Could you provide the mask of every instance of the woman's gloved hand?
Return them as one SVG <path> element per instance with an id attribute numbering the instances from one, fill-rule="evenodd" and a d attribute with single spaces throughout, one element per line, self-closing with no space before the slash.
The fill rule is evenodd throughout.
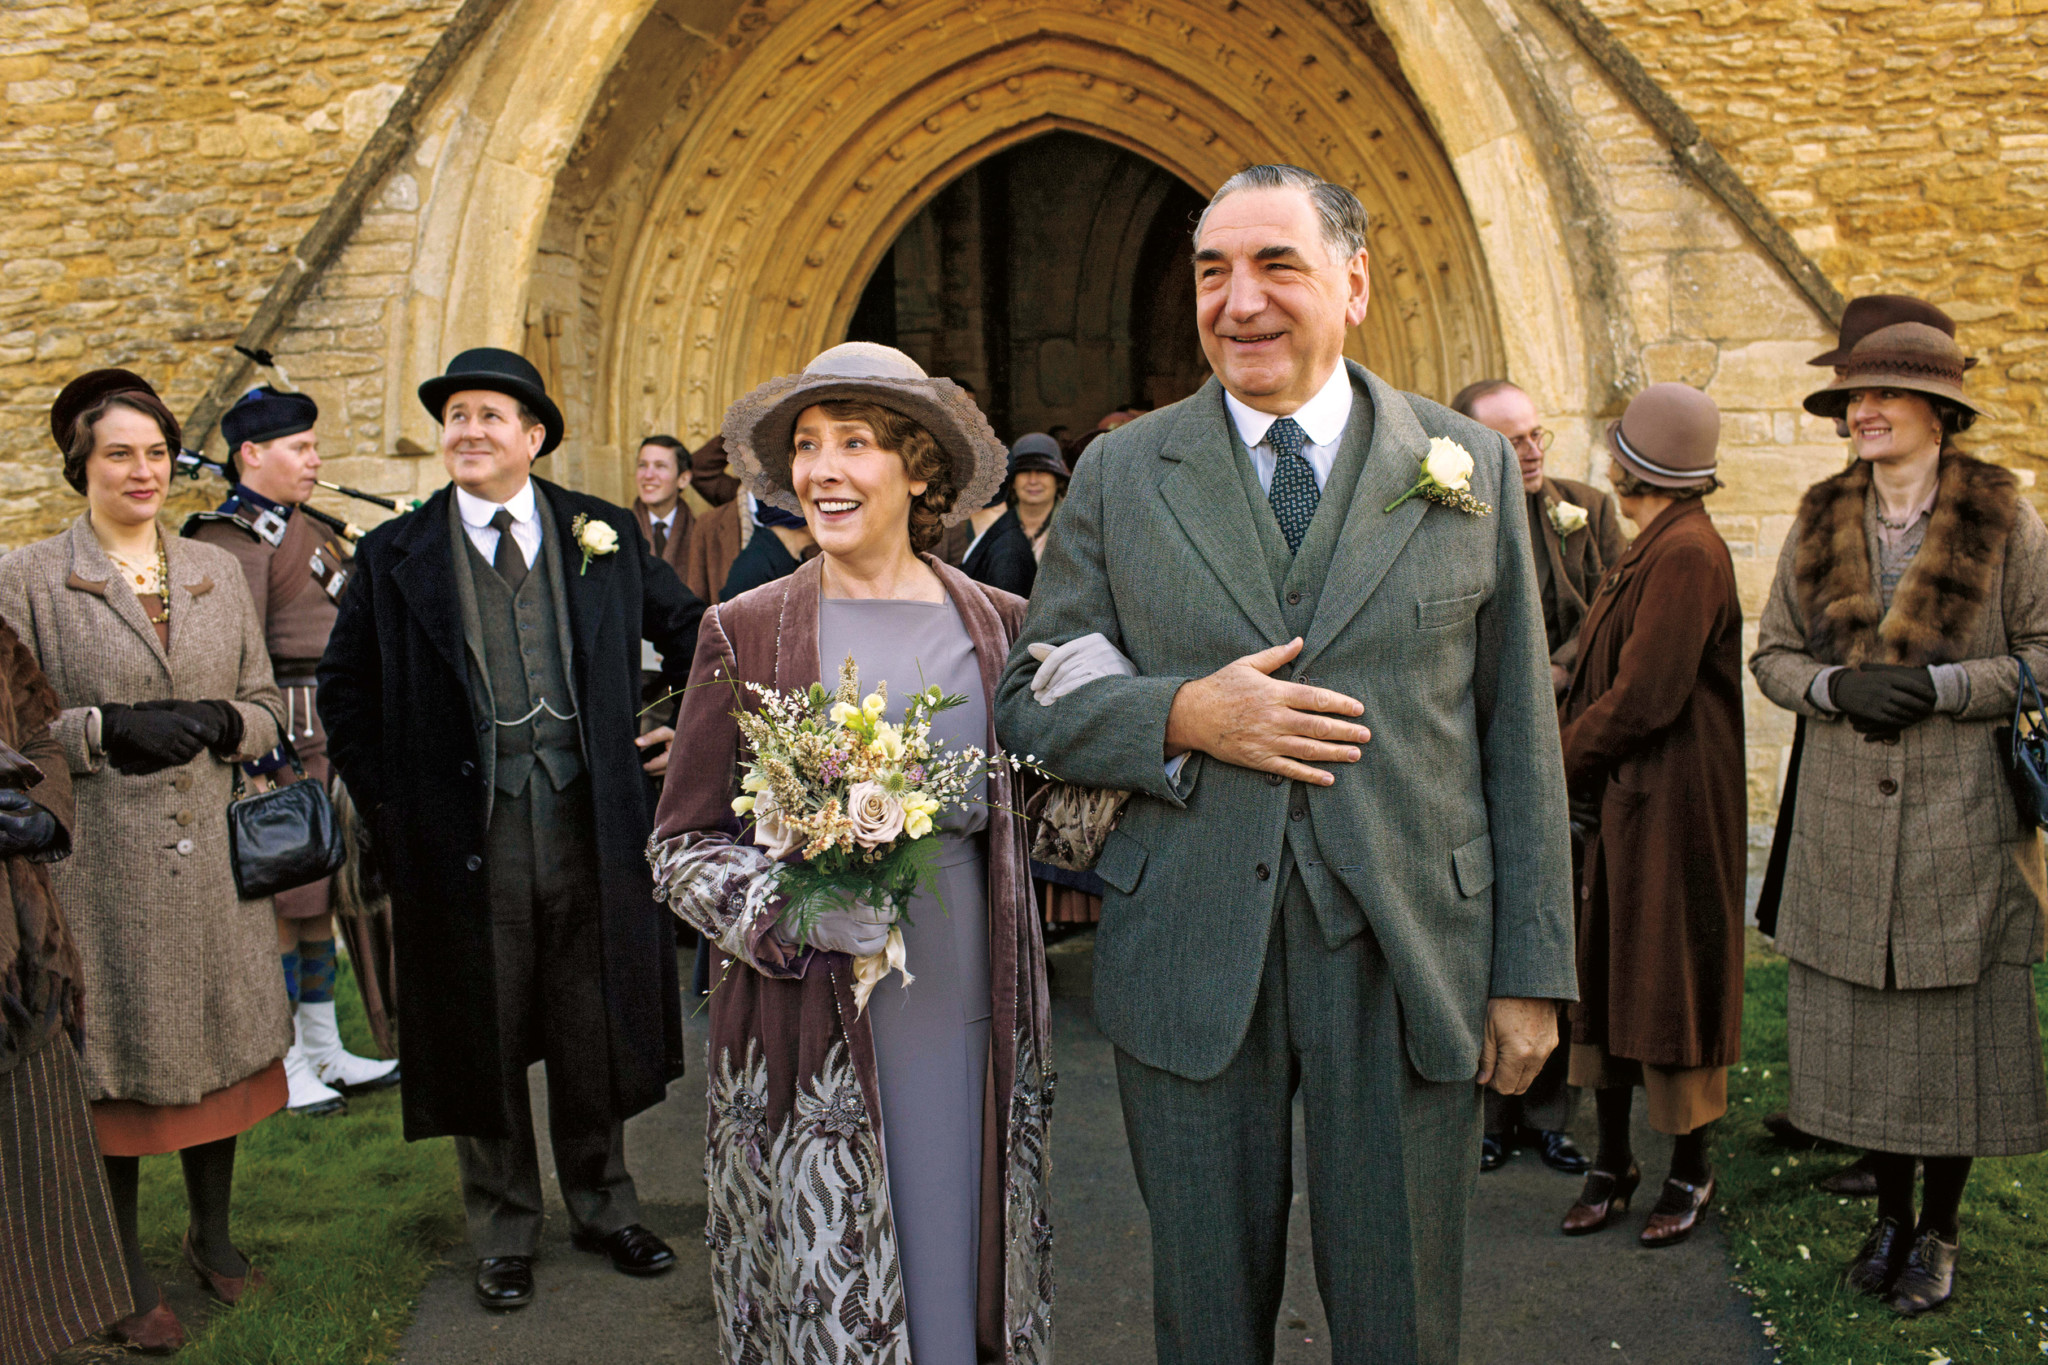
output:
<path id="1" fill-rule="evenodd" d="M 887 945 L 889 929 L 895 924 L 895 915 L 876 909 L 861 900 L 848 907 L 825 911 L 818 916 L 804 942 L 808 946 L 819 950 L 841 952 L 853 957 L 861 957 L 880 952 Z M 787 916 L 776 924 L 775 934 L 785 943 L 794 946 L 799 942 L 794 927 Z"/>
<path id="2" fill-rule="evenodd" d="M 1036 642 L 1027 647 L 1031 657 L 1041 661 L 1030 686 L 1039 705 L 1049 707 L 1060 698 L 1088 683 L 1106 677 L 1139 675 L 1136 665 L 1097 631 L 1057 646 Z"/>
<path id="3" fill-rule="evenodd" d="M 1832 677 L 1829 697 L 1860 734 L 1888 737 L 1933 715 L 1938 694 L 1928 668 L 1885 664 L 1865 664 L 1854 670 L 1845 669 Z"/>
<path id="4" fill-rule="evenodd" d="M 0 789 L 0 858 L 41 854 L 55 847 L 62 839 L 62 830 L 53 815 L 18 789 Z"/>
<path id="5" fill-rule="evenodd" d="M 239 749 L 244 730 L 241 714 L 231 703 L 223 700 L 190 700 L 168 699 L 135 704 L 135 710 L 167 712 L 187 717 L 202 728 L 203 746 L 225 757 L 231 755 Z"/>
<path id="6" fill-rule="evenodd" d="M 100 704 L 102 750 L 116 771 L 126 775 L 146 775 L 189 762 L 207 747 L 208 728 L 192 717 L 148 703 L 136 706 L 116 703 Z"/>

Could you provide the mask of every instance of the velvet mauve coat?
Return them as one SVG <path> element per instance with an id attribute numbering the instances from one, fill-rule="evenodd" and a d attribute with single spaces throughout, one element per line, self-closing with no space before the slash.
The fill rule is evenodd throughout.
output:
<path id="1" fill-rule="evenodd" d="M 766 877 L 767 855 L 740 837 L 732 809 L 742 745 L 730 679 L 786 690 L 819 682 L 818 624 L 823 561 L 813 560 L 789 576 L 714 607 L 705 616 L 649 851 L 659 895 L 714 944 L 707 1150 L 713 1283 L 727 1361 L 841 1361 L 909 1365 L 910 1352 L 883 1148 L 875 1051 L 870 1021 L 854 1012 L 849 961 L 843 954 L 781 949 L 770 933 L 781 905 Z M 1046 1137 L 1054 1080 L 1049 1057 L 1049 1001 L 1022 826 L 1012 776 L 997 765 L 989 771 L 988 904 L 992 1015 L 989 1100 L 985 1115 L 977 1335 L 980 1360 L 1035 1365 L 1050 1359 L 1051 1239 Z M 991 714 L 1000 671 L 1023 619 L 1025 604 L 929 557 L 974 644 Z M 999 752 L 991 721 L 987 751 Z"/>
<path id="2" fill-rule="evenodd" d="M 1730 1065 L 1740 1056 L 1745 868 L 1747 838 L 1742 687 L 1742 617 L 1729 553 L 1700 500 L 1673 504 L 1651 523 L 1603 579 L 1579 636 L 1579 661 L 1561 713 L 1566 779 L 1576 801 L 1598 800 L 1601 826 L 1585 852 L 1577 921 L 1580 1003 L 1572 1008 L 1573 1041 L 1652 1065 L 1687 1068 Z"/>

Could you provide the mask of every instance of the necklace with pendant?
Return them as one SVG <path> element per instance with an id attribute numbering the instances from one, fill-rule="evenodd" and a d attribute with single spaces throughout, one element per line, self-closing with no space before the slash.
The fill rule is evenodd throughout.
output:
<path id="1" fill-rule="evenodd" d="M 106 551 L 109 560 L 132 579 L 133 591 L 138 598 L 153 595 L 157 596 L 162 604 L 160 614 L 148 618 L 152 624 L 166 624 L 170 619 L 171 606 L 167 554 L 163 540 L 160 534 L 157 539 L 154 563 L 139 565 L 110 550 Z"/>

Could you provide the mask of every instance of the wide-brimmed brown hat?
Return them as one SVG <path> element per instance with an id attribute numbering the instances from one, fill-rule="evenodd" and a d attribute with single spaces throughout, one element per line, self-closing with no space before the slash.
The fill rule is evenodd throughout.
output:
<path id="1" fill-rule="evenodd" d="M 725 414 L 721 433 L 733 468 L 757 499 L 801 516 L 803 507 L 791 488 L 794 422 L 804 409 L 828 401 L 871 401 L 906 416 L 926 429 L 952 461 L 958 493 L 953 508 L 943 516 L 944 525 L 957 525 L 990 501 L 1007 475 L 1008 452 L 970 396 L 950 379 L 930 376 L 901 350 L 869 342 L 847 342 L 822 352 L 799 374 L 773 378 L 732 404 Z"/>
<path id="2" fill-rule="evenodd" d="M 1935 328 L 1953 339 L 1957 326 L 1948 314 L 1936 305 L 1911 296 L 1891 294 L 1874 294 L 1851 299 L 1845 307 L 1839 330 L 1838 346 L 1808 361 L 1813 366 L 1842 367 L 1857 344 L 1874 331 L 1903 322 L 1921 323 Z M 1965 358 L 1965 370 L 1977 364 L 1975 358 Z"/>
<path id="3" fill-rule="evenodd" d="M 1985 411 L 1962 390 L 1966 359 L 1952 338 L 1931 325 L 1906 321 L 1875 330 L 1856 344 L 1839 368 L 1836 380 L 1805 398 L 1804 408 L 1818 417 L 1843 418 L 1852 392 L 1878 388 L 1902 389 L 1945 400 L 1974 414 Z"/>
<path id="4" fill-rule="evenodd" d="M 1630 473 L 1654 487 L 1677 489 L 1692 486 L 1716 477 L 1720 415 L 1717 406 L 1705 393 L 1687 384 L 1667 382 L 1650 385 L 1632 400 L 1621 418 L 1607 426 L 1606 442 L 1613 455 Z"/>

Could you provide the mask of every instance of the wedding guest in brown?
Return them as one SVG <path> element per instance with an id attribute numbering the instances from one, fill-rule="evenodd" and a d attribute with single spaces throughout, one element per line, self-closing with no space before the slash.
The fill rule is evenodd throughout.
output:
<path id="1" fill-rule="evenodd" d="M 1962 1197 L 1974 1157 L 2019 1155 L 2048 1149 L 2048 1095 L 2030 965 L 2042 958 L 2040 832 L 2020 820 L 1991 733 L 2013 714 L 2022 666 L 2048 675 L 2048 532 L 2008 471 L 1952 450 L 1950 443 L 1981 411 L 1964 389 L 1965 357 L 1937 326 L 1905 321 L 1870 332 L 1849 351 L 1835 380 L 1806 399 L 1809 413 L 1846 420 L 1855 458 L 1846 470 L 1808 489 L 1781 554 L 1751 667 L 1765 696 L 1802 716 L 1803 736 L 1789 827 L 1781 820 L 1782 890 L 1777 900 L 1776 945 L 1790 960 L 1787 1001 L 1791 1120 L 1802 1131 L 1867 1150 L 1877 1178 L 1878 1220 L 1848 1271 L 1850 1285 L 1911 1316 L 1953 1295 Z M 1916 1157 L 1925 1170 L 1920 1212 L 1913 1216 Z"/>
<path id="2" fill-rule="evenodd" d="M 695 514 L 682 495 L 692 485 L 693 473 L 687 450 L 676 437 L 656 434 L 642 441 L 636 458 L 635 475 L 636 497 L 631 508 L 641 531 L 656 557 L 669 564 L 681 579 L 686 577 L 688 542 Z"/>
<path id="3" fill-rule="evenodd" d="M 680 576 L 693 594 L 708 604 L 717 604 L 731 567 L 755 530 L 746 498 L 738 495 L 737 485 L 730 475 L 722 473 L 716 477 L 735 486 L 723 501 L 714 501 L 710 511 L 695 516 L 686 542 L 684 567 Z M 716 459 L 721 470 L 727 468 L 723 437 L 715 436 L 693 456 L 692 488 L 701 492 L 707 488 L 707 477 L 701 470 L 708 459 Z"/>
<path id="4" fill-rule="evenodd" d="M 283 1059 L 293 1034 L 275 952 L 271 900 L 239 900 L 231 873 L 226 817 L 235 766 L 275 747 L 283 708 L 258 617 L 241 569 L 229 552 L 164 533 L 157 523 L 180 437 L 177 420 L 145 381 L 123 370 L 98 370 L 68 384 L 51 409 L 51 427 L 69 484 L 86 497 L 87 509 L 67 531 L 0 558 L 0 609 L 46 674 L 60 707 L 52 728 L 72 777 L 77 806 L 74 856 L 50 869 L 50 881 L 79 947 L 86 1004 L 84 1073 L 135 1302 L 147 1311 L 115 1329 L 135 1342 L 175 1340 L 178 1328 L 145 1264 L 137 1234 L 138 1158 L 180 1152 L 191 1216 L 182 1251 L 204 1287 L 231 1305 L 261 1276 L 232 1244 L 229 1225 L 236 1137 L 287 1103 Z"/>
<path id="5" fill-rule="evenodd" d="M 842 659 L 855 657 L 865 688 L 886 680 L 895 715 L 921 680 L 967 700 L 936 717 L 933 733 L 955 752 L 969 745 L 995 755 L 992 695 L 1025 610 L 1021 599 L 976 583 L 934 556 L 944 523 L 986 503 L 1004 478 L 1005 452 L 965 393 L 890 347 L 851 342 L 820 354 L 801 375 L 774 379 L 730 409 L 724 426 L 735 461 L 761 503 L 808 517 L 822 552 L 786 576 L 728 600 L 706 614 L 650 851 L 658 893 L 716 947 L 711 1011 L 707 1237 L 725 1361 L 808 1359 L 1021 1364 L 1049 1357 L 1052 1298 L 1047 1153 L 1049 1003 L 1013 776 L 998 763 L 987 773 L 986 800 L 939 813 L 936 890 L 913 897 L 903 937 L 916 984 L 882 986 L 863 1013 L 854 1008 L 850 960 L 885 945 L 891 920 L 863 905 L 823 912 L 801 947 L 788 929 L 774 861 L 790 852 L 772 815 L 741 829 L 731 805 L 741 737 L 732 709 L 761 701 L 732 683 L 786 689 L 836 685 Z"/>
<path id="6" fill-rule="evenodd" d="M 48 726 L 60 712 L 57 696 L 11 627 L 0 620 L 0 863 L 5 888 L 0 890 L 0 1249 L 8 1268 L 0 1276 L 0 1365 L 36 1365 L 129 1313 L 133 1304 L 75 1048 L 83 1023 L 82 963 L 51 889 L 46 866 L 69 857 L 75 820 L 71 778 L 63 749 Z"/>
<path id="7" fill-rule="evenodd" d="M 1582 1192 L 1563 1220 L 1567 1235 L 1597 1232 L 1626 1208 L 1642 1176 L 1629 1143 L 1634 1088 L 1646 1090 L 1650 1125 L 1676 1138 L 1669 1175 L 1639 1240 L 1646 1248 L 1676 1245 L 1695 1229 L 1716 1189 L 1706 1150 L 1709 1125 L 1727 1111 L 1726 1069 L 1739 1058 L 1743 983 L 1743 911 L 1747 838 L 1740 607 L 1731 558 L 1701 499 L 1715 489 L 1719 413 L 1710 399 L 1687 384 L 1663 383 L 1649 386 L 1606 431 L 1610 475 L 1624 512 L 1642 531 L 1604 578 L 1581 631 L 1578 663 L 1561 712 L 1566 777 L 1576 809 L 1597 805 L 1598 815 L 1584 852 L 1577 932 L 1580 1002 L 1572 1007 L 1571 1084 L 1596 1090 L 1600 1145 Z"/>

